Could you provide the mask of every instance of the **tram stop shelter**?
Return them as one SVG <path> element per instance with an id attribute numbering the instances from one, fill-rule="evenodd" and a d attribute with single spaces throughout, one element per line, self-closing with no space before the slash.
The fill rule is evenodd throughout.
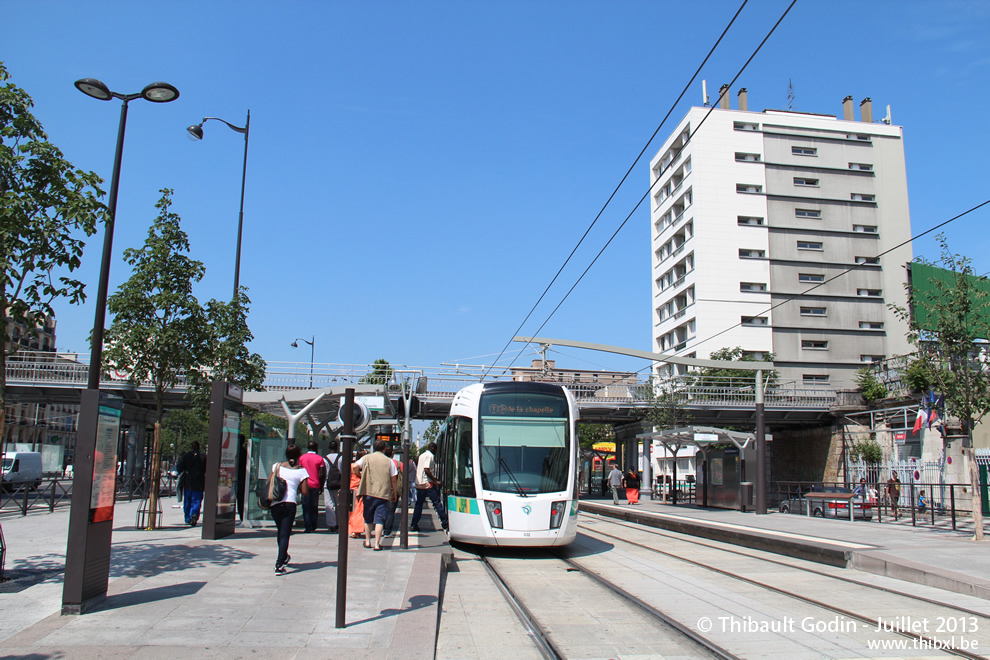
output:
<path id="1" fill-rule="evenodd" d="M 687 446 L 697 447 L 703 457 L 696 469 L 697 486 L 700 492 L 700 505 L 712 506 L 745 510 L 753 508 L 754 484 L 746 480 L 746 460 L 756 462 L 756 434 L 705 426 L 686 426 L 636 435 L 650 448 L 657 441 L 675 457 L 681 448 Z M 674 465 L 674 480 L 676 484 L 676 459 Z M 676 494 L 672 503 L 676 504 Z"/>

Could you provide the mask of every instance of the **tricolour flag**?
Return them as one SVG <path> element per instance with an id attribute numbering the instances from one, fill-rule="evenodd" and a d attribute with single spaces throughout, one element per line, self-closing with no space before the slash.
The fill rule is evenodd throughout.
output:
<path id="1" fill-rule="evenodd" d="M 921 429 L 927 419 L 927 415 L 925 409 L 920 407 L 918 413 L 913 430 L 913 433 L 918 433 Z"/>

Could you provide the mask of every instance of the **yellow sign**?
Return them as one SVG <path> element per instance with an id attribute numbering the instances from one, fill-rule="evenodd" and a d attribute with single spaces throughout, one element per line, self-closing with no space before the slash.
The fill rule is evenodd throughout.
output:
<path id="1" fill-rule="evenodd" d="M 596 450 L 614 452 L 616 448 L 615 442 L 601 442 L 593 444 L 593 449 Z"/>

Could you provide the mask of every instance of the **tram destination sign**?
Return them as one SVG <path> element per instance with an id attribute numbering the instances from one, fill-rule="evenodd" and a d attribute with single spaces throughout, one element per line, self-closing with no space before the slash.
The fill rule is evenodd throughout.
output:
<path id="1" fill-rule="evenodd" d="M 482 415 L 487 416 L 562 418 L 567 417 L 567 405 L 566 398 L 534 394 L 521 396 L 517 394 L 506 395 L 500 394 L 491 394 L 483 396 L 480 408 Z"/>

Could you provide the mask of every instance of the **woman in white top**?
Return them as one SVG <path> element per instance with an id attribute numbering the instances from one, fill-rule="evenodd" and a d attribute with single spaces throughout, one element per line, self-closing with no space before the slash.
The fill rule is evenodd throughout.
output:
<path id="1" fill-rule="evenodd" d="M 287 486 L 285 496 L 279 501 L 271 505 L 270 510 L 273 519 L 277 527 L 278 553 L 275 569 L 275 574 L 282 574 L 286 572 L 285 566 L 289 563 L 290 559 L 288 552 L 289 538 L 291 534 L 291 529 L 296 516 L 297 506 L 296 502 L 297 494 L 306 495 L 308 491 L 308 471 L 299 465 L 299 460 L 301 452 L 298 446 L 291 443 L 286 449 L 286 461 L 272 465 L 272 472 L 278 471 L 278 476 L 285 480 Z"/>

